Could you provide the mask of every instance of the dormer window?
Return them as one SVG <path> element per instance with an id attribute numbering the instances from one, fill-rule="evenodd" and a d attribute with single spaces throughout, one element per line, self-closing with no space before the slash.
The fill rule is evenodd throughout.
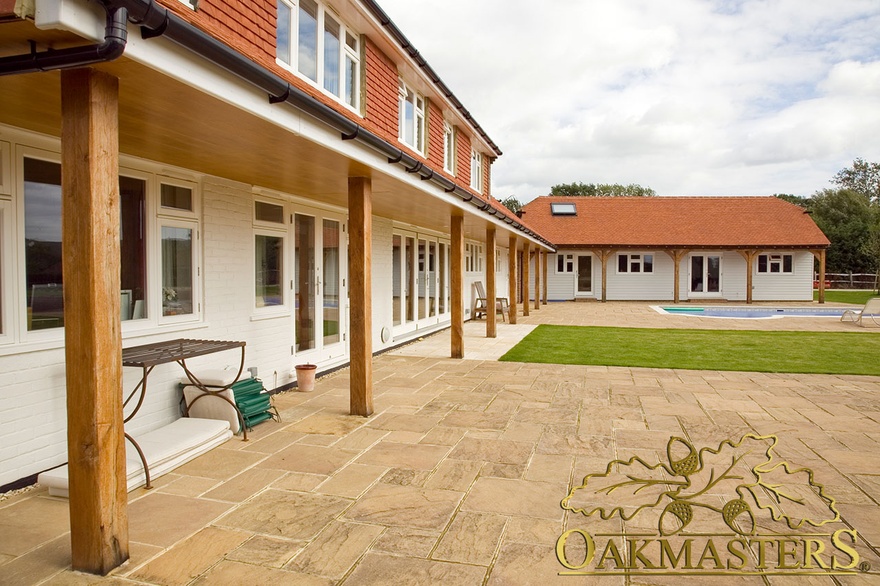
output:
<path id="1" fill-rule="evenodd" d="M 551 211 L 552 215 L 557 216 L 573 216 L 577 214 L 576 207 L 575 203 L 551 203 Z"/>

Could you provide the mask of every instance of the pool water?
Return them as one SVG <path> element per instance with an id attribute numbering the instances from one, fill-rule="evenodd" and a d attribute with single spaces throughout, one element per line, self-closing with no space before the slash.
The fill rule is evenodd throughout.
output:
<path id="1" fill-rule="evenodd" d="M 702 317 L 737 318 L 766 318 L 789 317 L 840 317 L 846 308 L 816 308 L 808 307 L 800 308 L 796 307 L 786 308 L 762 307 L 738 307 L 734 306 L 728 307 L 677 307 L 657 307 L 658 312 L 674 315 L 688 315 Z"/>

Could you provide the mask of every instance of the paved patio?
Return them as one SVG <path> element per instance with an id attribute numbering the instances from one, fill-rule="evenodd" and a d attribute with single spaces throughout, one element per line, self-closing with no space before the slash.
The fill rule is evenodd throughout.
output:
<path id="1" fill-rule="evenodd" d="M 539 322 L 654 327 L 861 330 L 832 319 L 725 320 L 661 315 L 635 302 L 549 304 L 514 326 L 499 323 L 499 338 L 488 341 L 482 322 L 466 323 L 466 360 L 448 359 L 448 331 L 377 357 L 374 368 L 376 414 L 370 418 L 349 417 L 347 370 L 319 379 L 315 393 L 288 393 L 275 397 L 284 422 L 259 424 L 248 443 L 237 438 L 155 481 L 155 489 L 130 492 L 131 560 L 105 579 L 69 571 L 68 503 L 37 489 L 0 501 L 0 584 L 346 584 L 680 584 L 689 578 L 654 576 L 563 577 L 554 550 L 559 535 L 572 528 L 632 535 L 657 527 L 657 515 L 651 512 L 624 525 L 561 509 L 560 502 L 588 474 L 604 471 L 609 461 L 637 456 L 654 463 L 665 461 L 669 437 L 680 436 L 698 448 L 753 433 L 778 435 L 775 452 L 796 468 L 807 467 L 835 500 L 842 519 L 824 530 L 856 528 L 863 571 L 834 578 L 841 584 L 880 584 L 880 459 L 880 377 L 773 374 L 500 363 L 496 359 Z M 712 584 L 833 584 L 831 577 L 768 575 L 712 578 Z M 695 518 L 693 526 L 708 531 L 713 520 Z"/>

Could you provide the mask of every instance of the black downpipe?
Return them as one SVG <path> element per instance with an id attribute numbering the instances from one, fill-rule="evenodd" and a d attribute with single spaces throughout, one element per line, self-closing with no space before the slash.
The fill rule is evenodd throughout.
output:
<path id="1" fill-rule="evenodd" d="M 127 25 L 128 14 L 126 8 L 105 6 L 107 17 L 104 39 L 102 43 L 85 46 L 37 52 L 32 44 L 31 53 L 0 58 L 0 76 L 27 73 L 43 72 L 62 69 L 76 68 L 114 60 L 122 55 L 127 43 Z"/>

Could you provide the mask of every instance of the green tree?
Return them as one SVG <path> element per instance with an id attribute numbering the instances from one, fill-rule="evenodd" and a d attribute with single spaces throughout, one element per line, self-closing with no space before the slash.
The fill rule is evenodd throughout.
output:
<path id="1" fill-rule="evenodd" d="M 867 162 L 860 158 L 856 158 L 851 166 L 839 171 L 831 181 L 842 189 L 848 189 L 863 194 L 872 202 L 880 204 L 880 163 L 872 162 Z"/>
<path id="2" fill-rule="evenodd" d="M 509 196 L 509 197 L 499 200 L 501 204 L 508 208 L 511 212 L 517 213 L 521 210 L 523 205 L 517 197 L 513 195 Z"/>
<path id="3" fill-rule="evenodd" d="M 655 196 L 656 192 L 653 189 L 635 184 L 624 185 L 620 184 L 587 184 L 580 182 L 575 182 L 564 184 L 558 184 L 551 187 L 550 194 L 557 196 L 611 196 L 615 197 L 620 196 L 636 196 L 640 197 Z"/>
<path id="4" fill-rule="evenodd" d="M 859 192 L 847 189 L 826 189 L 815 194 L 812 198 L 812 217 L 831 242 L 827 257 L 827 272 L 851 272 L 858 273 L 875 272 L 877 256 L 869 253 L 877 227 L 876 211 L 866 196 Z"/>
<path id="5" fill-rule="evenodd" d="M 809 210 L 812 203 L 811 198 L 807 197 L 798 196 L 791 194 L 775 194 L 773 196 L 803 208 Z"/>

